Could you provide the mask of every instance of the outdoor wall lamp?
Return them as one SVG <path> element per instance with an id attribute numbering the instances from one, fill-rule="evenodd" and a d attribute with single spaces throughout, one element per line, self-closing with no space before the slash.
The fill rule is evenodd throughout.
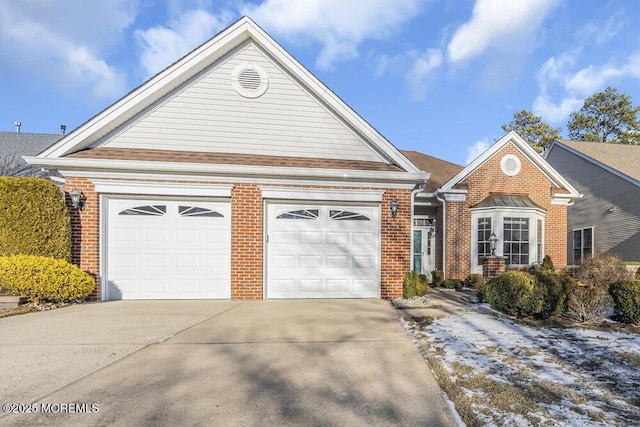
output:
<path id="1" fill-rule="evenodd" d="M 84 210 L 85 199 L 83 194 L 78 190 L 76 186 L 74 186 L 74 187 L 69 193 L 69 194 L 71 201 L 72 206 L 76 209 L 80 211 Z"/>
<path id="2" fill-rule="evenodd" d="M 399 204 L 398 200 L 394 198 L 391 202 L 391 207 L 390 205 L 392 218 L 396 218 L 398 209 L 399 208 Z"/>
<path id="3" fill-rule="evenodd" d="M 490 245 L 491 253 L 492 256 L 495 256 L 495 251 L 497 246 L 498 238 L 495 233 L 492 232 L 489 237 L 489 241 Z"/>

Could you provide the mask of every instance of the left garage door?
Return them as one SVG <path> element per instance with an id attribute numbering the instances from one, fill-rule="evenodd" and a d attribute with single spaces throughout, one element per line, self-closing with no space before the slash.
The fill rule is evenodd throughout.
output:
<path id="1" fill-rule="evenodd" d="M 193 200 L 165 200 L 121 199 L 109 198 L 108 202 L 107 235 L 107 286 L 105 299 L 230 299 L 230 204 L 226 202 L 208 202 Z"/>

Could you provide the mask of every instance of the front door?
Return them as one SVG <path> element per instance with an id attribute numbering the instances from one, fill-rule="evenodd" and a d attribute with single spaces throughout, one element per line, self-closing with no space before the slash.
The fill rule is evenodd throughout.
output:
<path id="1" fill-rule="evenodd" d="M 435 267 L 435 252 L 434 248 L 435 240 L 435 227 L 432 225 L 427 226 L 415 227 L 413 234 L 414 239 L 413 262 L 413 270 L 421 274 L 426 274 L 430 281 L 431 279 L 431 273 Z"/>

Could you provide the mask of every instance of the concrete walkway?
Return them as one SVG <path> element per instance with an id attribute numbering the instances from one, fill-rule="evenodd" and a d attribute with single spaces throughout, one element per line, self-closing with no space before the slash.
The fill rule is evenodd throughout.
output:
<path id="1" fill-rule="evenodd" d="M 0 404 L 29 404 L 15 409 L 37 413 L 0 415 L 0 425 L 114 425 L 118 426 L 197 425 L 245 426 L 286 425 L 358 426 L 362 425 L 451 426 L 455 424 L 432 373 L 398 322 L 399 315 L 386 300 L 300 300 L 294 301 L 237 302 L 221 301 L 125 301 L 78 305 L 55 310 L 0 319 Z"/>

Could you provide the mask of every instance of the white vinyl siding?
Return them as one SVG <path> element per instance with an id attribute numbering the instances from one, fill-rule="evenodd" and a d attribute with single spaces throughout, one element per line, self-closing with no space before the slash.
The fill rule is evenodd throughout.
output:
<path id="1" fill-rule="evenodd" d="M 317 99 L 311 95 L 295 80 L 253 44 L 249 43 L 212 68 L 210 72 L 181 91 L 163 104 L 144 115 L 137 121 L 103 145 L 109 147 L 230 153 L 261 155 L 343 159 L 382 162 L 381 157 L 349 127 L 337 118 Z M 264 95 L 254 98 L 247 98 L 238 94 L 232 87 L 231 74 L 235 67 L 244 63 L 258 64 L 268 73 L 269 85 Z"/>

